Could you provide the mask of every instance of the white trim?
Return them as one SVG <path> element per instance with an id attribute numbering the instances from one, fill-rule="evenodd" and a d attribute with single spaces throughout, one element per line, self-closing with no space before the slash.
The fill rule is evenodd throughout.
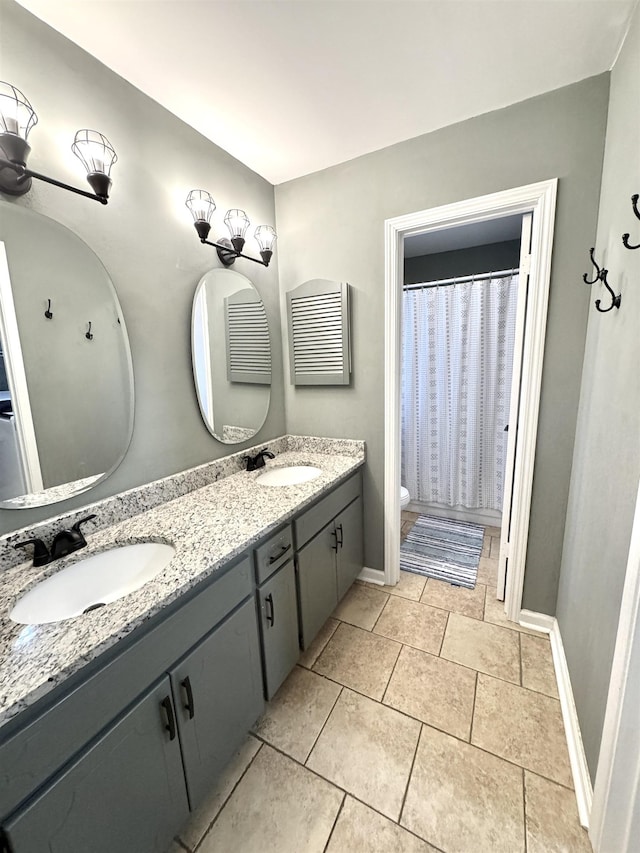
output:
<path id="1" fill-rule="evenodd" d="M 518 622 L 521 626 L 548 634 L 551 634 L 554 628 L 555 618 L 542 613 L 532 611 L 524 609 L 520 611 L 520 616 Z"/>
<path id="2" fill-rule="evenodd" d="M 627 853 L 637 849 L 637 839 L 632 837 L 634 823 L 640 822 L 640 728 L 638 724 L 638 709 L 640 702 L 640 491 L 639 487 L 632 531 L 607 703 L 596 776 L 590 832 L 590 838 L 595 851 Z"/>
<path id="3" fill-rule="evenodd" d="M 365 566 L 358 576 L 358 580 L 378 585 L 385 585 L 385 575 L 381 570 L 370 568 Z"/>
<path id="4" fill-rule="evenodd" d="M 404 236 L 521 213 L 534 212 L 531 257 L 530 297 L 527 312 L 527 328 L 522 367 L 522 402 L 519 429 L 521 440 L 515 472 L 513 536 L 506 590 L 505 612 L 510 620 L 516 621 L 521 608 L 529 521 L 547 313 L 557 180 L 554 179 L 385 220 L 385 475 L 384 498 L 384 559 L 386 584 L 394 585 L 399 579 L 400 512 L 399 507 L 400 468 L 400 375 L 402 258 L 400 248 Z"/>
<path id="5" fill-rule="evenodd" d="M 585 753 L 565 654 L 558 622 L 556 618 L 545 614 L 521 609 L 519 621 L 521 626 L 544 632 L 549 634 L 554 667 L 566 739 L 579 816 L 582 826 L 588 829 L 592 807 L 593 791 Z M 615 848 L 603 848 L 603 853 L 608 853 Z M 595 851 L 600 849 L 594 845 Z"/>
<path id="6" fill-rule="evenodd" d="M 12 289 L 7 256 L 4 242 L 0 241 L 0 334 L 3 338 L 6 356 L 5 364 L 15 418 L 16 434 L 23 476 L 25 481 L 25 494 L 42 492 L 44 487 L 24 362 Z"/>

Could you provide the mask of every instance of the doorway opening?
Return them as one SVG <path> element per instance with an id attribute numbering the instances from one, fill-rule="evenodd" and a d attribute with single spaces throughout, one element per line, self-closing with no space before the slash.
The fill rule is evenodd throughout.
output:
<path id="1" fill-rule="evenodd" d="M 401 419 L 402 307 L 404 276 L 405 244 L 414 252 L 418 236 L 423 245 L 441 246 L 454 239 L 473 240 L 472 233 L 489 235 L 507 224 L 513 228 L 521 224 L 518 271 L 518 294 L 514 312 L 514 352 L 508 416 L 501 502 L 503 507 L 497 590 L 497 597 L 505 600 L 506 617 L 517 622 L 520 617 L 527 542 L 546 323 L 555 201 L 557 181 L 553 180 L 477 198 L 388 220 L 385 224 L 386 277 L 385 406 L 385 583 L 394 584 L 399 580 L 400 560 Z"/>

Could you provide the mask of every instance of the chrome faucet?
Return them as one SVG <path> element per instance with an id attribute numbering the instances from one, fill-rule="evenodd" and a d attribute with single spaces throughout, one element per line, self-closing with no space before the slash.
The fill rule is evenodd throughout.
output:
<path id="1" fill-rule="evenodd" d="M 87 542 L 80 528 L 82 524 L 95 518 L 95 514 L 91 514 L 75 523 L 70 529 L 59 531 L 54 538 L 50 553 L 42 539 L 32 538 L 14 544 L 15 549 L 30 545 L 34 545 L 33 562 L 33 567 L 40 567 L 87 546 Z"/>
<path id="2" fill-rule="evenodd" d="M 265 457 L 273 459 L 275 458 L 274 454 L 265 448 L 257 453 L 255 456 L 246 456 L 242 458 L 247 462 L 246 470 L 250 472 L 261 468 L 265 466 Z"/>

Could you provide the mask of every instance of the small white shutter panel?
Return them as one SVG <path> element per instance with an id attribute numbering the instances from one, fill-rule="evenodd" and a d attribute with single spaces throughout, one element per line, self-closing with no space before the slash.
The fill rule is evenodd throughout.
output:
<path id="1" fill-rule="evenodd" d="M 306 282 L 287 294 L 291 375 L 292 383 L 298 385 L 311 385 L 349 384 L 351 371 L 349 325 L 349 284 L 319 279 Z"/>
<path id="2" fill-rule="evenodd" d="M 271 354 L 268 324 L 263 302 L 252 289 L 247 288 L 225 298 L 225 318 L 227 361 L 227 381 L 255 384 L 271 384 Z"/>

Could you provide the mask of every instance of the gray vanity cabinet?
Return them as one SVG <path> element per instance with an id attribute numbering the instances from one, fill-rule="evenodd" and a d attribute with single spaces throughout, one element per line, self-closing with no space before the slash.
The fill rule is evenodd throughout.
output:
<path id="1" fill-rule="evenodd" d="M 259 641 L 253 600 L 249 599 L 189 653 L 170 673 L 173 694 L 190 805 L 193 811 L 198 806 L 263 710 L 262 677 Z"/>
<path id="2" fill-rule="evenodd" d="M 12 853 L 115 853 L 151 851 L 162 853 L 168 848 L 176 829 L 188 817 L 188 804 L 185 790 L 179 739 L 167 713 L 171 692 L 169 679 L 166 677 L 142 697 L 84 751 L 64 768 L 41 792 L 3 825 Z"/>
<path id="3" fill-rule="evenodd" d="M 300 653 L 294 562 L 290 560 L 257 590 L 264 661 L 265 698 L 271 699 L 296 663 Z"/>
<path id="4" fill-rule="evenodd" d="M 299 597 L 301 645 L 303 649 L 307 648 L 362 569 L 363 565 L 363 545 L 361 476 L 359 472 L 295 520 L 297 546 L 296 560 Z"/>

